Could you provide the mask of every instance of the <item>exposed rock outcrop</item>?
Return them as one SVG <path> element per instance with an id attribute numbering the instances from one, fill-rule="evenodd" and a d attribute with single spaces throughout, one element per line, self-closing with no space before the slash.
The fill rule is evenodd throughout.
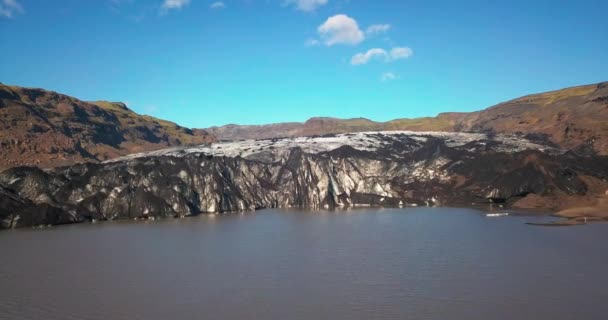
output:
<path id="1" fill-rule="evenodd" d="M 62 223 L 94 219 L 101 220 L 186 216 L 204 213 L 217 213 L 279 207 L 326 208 L 346 206 L 470 205 L 497 202 L 509 206 L 533 194 L 544 199 L 561 198 L 553 209 L 568 207 L 567 199 L 596 196 L 608 188 L 608 158 L 599 156 L 587 157 L 515 136 L 475 134 L 394 132 L 370 132 L 332 136 L 222 143 L 190 148 L 177 148 L 132 155 L 99 164 L 82 164 L 43 171 L 35 168 L 12 168 L 0 174 L 0 182 L 3 192 L 1 215 L 3 227 Z M 37 219 L 46 214 L 46 221 Z"/>

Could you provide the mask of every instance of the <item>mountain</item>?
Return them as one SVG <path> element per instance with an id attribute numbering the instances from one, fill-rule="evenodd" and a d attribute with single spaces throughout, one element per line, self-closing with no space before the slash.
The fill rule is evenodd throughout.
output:
<path id="1" fill-rule="evenodd" d="M 16 166 L 31 165 L 46 168 L 73 164 L 80 162 L 98 162 L 133 153 L 186 145 L 198 145 L 220 140 L 236 140 L 310 136 L 371 131 L 430 131 L 521 134 L 535 140 L 578 152 L 608 155 L 608 82 L 525 96 L 494 106 L 482 111 L 469 113 L 442 113 L 435 117 L 411 119 L 398 119 L 386 122 L 377 122 L 363 118 L 347 119 L 325 118 L 313 118 L 303 123 L 293 122 L 254 126 L 230 125 L 205 129 L 190 129 L 181 127 L 174 123 L 135 113 L 121 103 L 103 101 L 85 102 L 69 96 L 46 90 L 4 85 L 0 84 L 0 170 Z"/>
<path id="2" fill-rule="evenodd" d="M 430 117 L 411 119 L 399 119 L 386 122 L 377 122 L 364 118 L 343 119 L 324 117 L 318 117 L 312 118 L 303 123 L 294 122 L 263 125 L 237 125 L 233 124 L 217 127 L 212 127 L 205 129 L 221 140 L 230 141 L 250 139 L 267 139 L 289 137 L 296 137 L 371 131 L 394 131 L 401 130 L 424 131 L 454 131 L 460 121 L 468 114 L 464 113 L 443 113 L 435 117 Z"/>
<path id="3" fill-rule="evenodd" d="M 291 123 L 251 126 L 243 126 L 231 125 L 206 129 L 221 140 L 261 139 L 271 138 L 307 136 L 354 132 L 400 130 L 424 131 L 472 132 L 522 134 L 528 134 L 530 138 L 544 140 L 564 148 L 608 155 L 608 82 L 595 84 L 575 87 L 544 93 L 530 95 L 499 104 L 482 111 L 467 113 L 443 113 L 435 117 L 412 119 L 398 119 L 386 122 L 376 122 L 362 118 L 354 119 L 314 118 L 302 123 Z"/>
<path id="4" fill-rule="evenodd" d="M 582 155 L 513 135 L 460 133 L 369 132 L 322 136 L 216 143 L 205 146 L 175 148 L 131 155 L 96 164 L 90 163 L 46 170 L 32 167 L 11 168 L 0 173 L 0 228 L 8 228 L 71 223 L 94 220 L 142 219 L 182 217 L 206 213 L 220 213 L 281 207 L 318 208 L 334 208 L 360 206 L 470 206 L 495 204 L 509 208 L 542 208 L 546 210 L 557 210 L 575 207 L 592 208 L 600 204 L 608 187 L 608 157 Z M 595 210 L 596 219 L 606 219 L 606 212 Z M 573 219 L 581 214 L 568 211 Z"/>
<path id="5" fill-rule="evenodd" d="M 608 219 L 606 208 L 608 184 L 608 82 L 522 97 L 474 113 L 445 113 L 432 118 L 402 119 L 381 123 L 363 119 L 314 118 L 304 123 L 289 123 L 264 126 L 229 126 L 199 130 L 186 129 L 171 123 L 134 113 L 123 104 L 106 102 L 87 102 L 45 90 L 0 86 L 0 162 L 6 169 L 0 173 L 0 228 L 9 228 L 73 223 L 91 220 L 145 219 L 252 210 L 277 207 L 332 208 L 359 206 L 469 206 L 497 204 L 506 208 L 537 208 L 561 212 L 561 216 L 573 219 Z M 232 141 L 214 142 L 215 136 Z"/>
<path id="6" fill-rule="evenodd" d="M 544 135 L 551 142 L 568 149 L 586 148 L 604 155 L 608 155 L 608 82 L 574 87 L 545 93 L 529 95 L 496 105 L 480 112 L 471 113 L 458 124 L 457 130 L 462 131 L 504 133 L 518 133 Z"/>
<path id="7" fill-rule="evenodd" d="M 46 90 L 4 85 L 0 84 L 0 170 L 11 167 L 25 165 L 33 165 L 43 167 L 52 167 L 88 161 L 97 162 L 132 153 L 184 145 L 194 145 L 212 142 L 216 139 L 204 130 L 192 130 L 178 126 L 174 123 L 135 113 L 124 104 L 104 101 L 85 102 L 69 96 Z"/>

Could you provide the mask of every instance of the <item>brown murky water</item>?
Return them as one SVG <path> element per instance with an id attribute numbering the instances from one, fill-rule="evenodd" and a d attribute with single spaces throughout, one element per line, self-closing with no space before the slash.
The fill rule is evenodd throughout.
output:
<path id="1" fill-rule="evenodd" d="M 523 217 L 487 218 L 473 209 L 412 209 L 378 210 L 374 209 L 335 213 L 270 210 L 249 214 L 134 223 L 128 222 L 89 224 L 59 227 L 46 230 L 24 230 L 0 232 L 0 319 L 355 319 L 606 319 L 608 310 L 608 224 L 560 228 L 526 226 L 525 221 L 542 221 L 546 217 Z"/>

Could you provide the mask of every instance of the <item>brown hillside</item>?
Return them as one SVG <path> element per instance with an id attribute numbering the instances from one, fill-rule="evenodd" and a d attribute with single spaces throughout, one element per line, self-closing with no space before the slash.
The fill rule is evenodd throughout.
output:
<path id="1" fill-rule="evenodd" d="M 572 149 L 590 147 L 604 155 L 608 154 L 608 82 L 575 87 L 545 93 L 530 95 L 499 104 L 482 111 L 470 114 L 462 121 L 459 130 L 465 131 L 482 132 L 489 131 L 497 133 L 533 133 L 546 135 L 553 142 L 565 148 Z"/>
<path id="2" fill-rule="evenodd" d="M 51 91 L 13 86 L 0 85 L 0 170 L 19 165 L 32 165 L 44 167 L 52 167 L 86 161 L 100 161 L 135 152 L 145 151 L 187 144 L 200 144 L 215 141 L 212 135 L 203 130 L 192 130 L 181 127 L 173 123 L 138 114 L 130 110 L 123 103 L 99 102 L 86 102 Z"/>

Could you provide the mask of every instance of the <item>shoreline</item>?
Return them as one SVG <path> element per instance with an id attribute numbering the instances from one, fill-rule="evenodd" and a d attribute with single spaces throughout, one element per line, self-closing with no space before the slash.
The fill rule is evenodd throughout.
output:
<path id="1" fill-rule="evenodd" d="M 56 227 L 79 225 L 90 225 L 110 223 L 129 223 L 164 222 L 191 218 L 204 217 L 214 218 L 220 216 L 228 216 L 253 214 L 267 210 L 277 210 L 296 211 L 306 213 L 346 213 L 356 211 L 362 211 L 371 209 L 378 210 L 386 209 L 389 210 L 395 210 L 420 209 L 424 208 L 431 209 L 469 209 L 477 211 L 481 215 L 498 211 L 503 212 L 508 212 L 509 216 L 517 216 L 521 217 L 530 216 L 543 216 L 550 217 L 556 214 L 549 211 L 536 208 L 531 209 L 511 208 L 493 208 L 492 205 L 454 206 L 405 206 L 401 207 L 370 205 L 365 206 L 359 205 L 353 206 L 338 207 L 329 209 L 325 208 L 311 208 L 289 207 L 267 208 L 260 208 L 249 211 L 237 211 L 217 213 L 202 213 L 183 216 L 165 217 L 143 217 L 112 219 L 90 219 L 69 223 L 31 226 L 27 227 L 0 229 L 0 232 L 11 230 L 47 230 Z"/>
<path id="2" fill-rule="evenodd" d="M 556 218 L 558 220 L 547 222 L 525 222 L 525 224 L 533 226 L 563 227 L 566 226 L 577 226 L 600 222 L 608 222 L 608 211 L 600 207 L 585 207 L 568 209 L 556 212 L 549 208 L 524 208 L 510 207 L 488 203 L 486 204 L 476 203 L 468 206 L 460 205 L 445 205 L 427 206 L 419 205 L 385 206 L 374 204 L 356 204 L 345 206 L 339 206 L 332 208 L 321 207 L 317 208 L 295 207 L 271 207 L 257 208 L 253 210 L 217 212 L 205 212 L 181 216 L 144 216 L 129 218 L 105 219 L 86 219 L 69 223 L 47 224 L 13 228 L 4 228 L 0 230 L 27 230 L 48 229 L 53 227 L 83 224 L 95 224 L 105 222 L 144 222 L 167 221 L 206 216 L 210 217 L 234 215 L 243 215 L 255 213 L 266 210 L 280 209 L 281 210 L 294 210 L 312 213 L 320 212 L 337 213 L 370 209 L 410 209 L 423 208 L 470 209 L 478 211 L 482 214 L 495 213 L 508 213 L 508 216 L 544 216 Z M 602 199 L 600 203 L 607 201 Z"/>

